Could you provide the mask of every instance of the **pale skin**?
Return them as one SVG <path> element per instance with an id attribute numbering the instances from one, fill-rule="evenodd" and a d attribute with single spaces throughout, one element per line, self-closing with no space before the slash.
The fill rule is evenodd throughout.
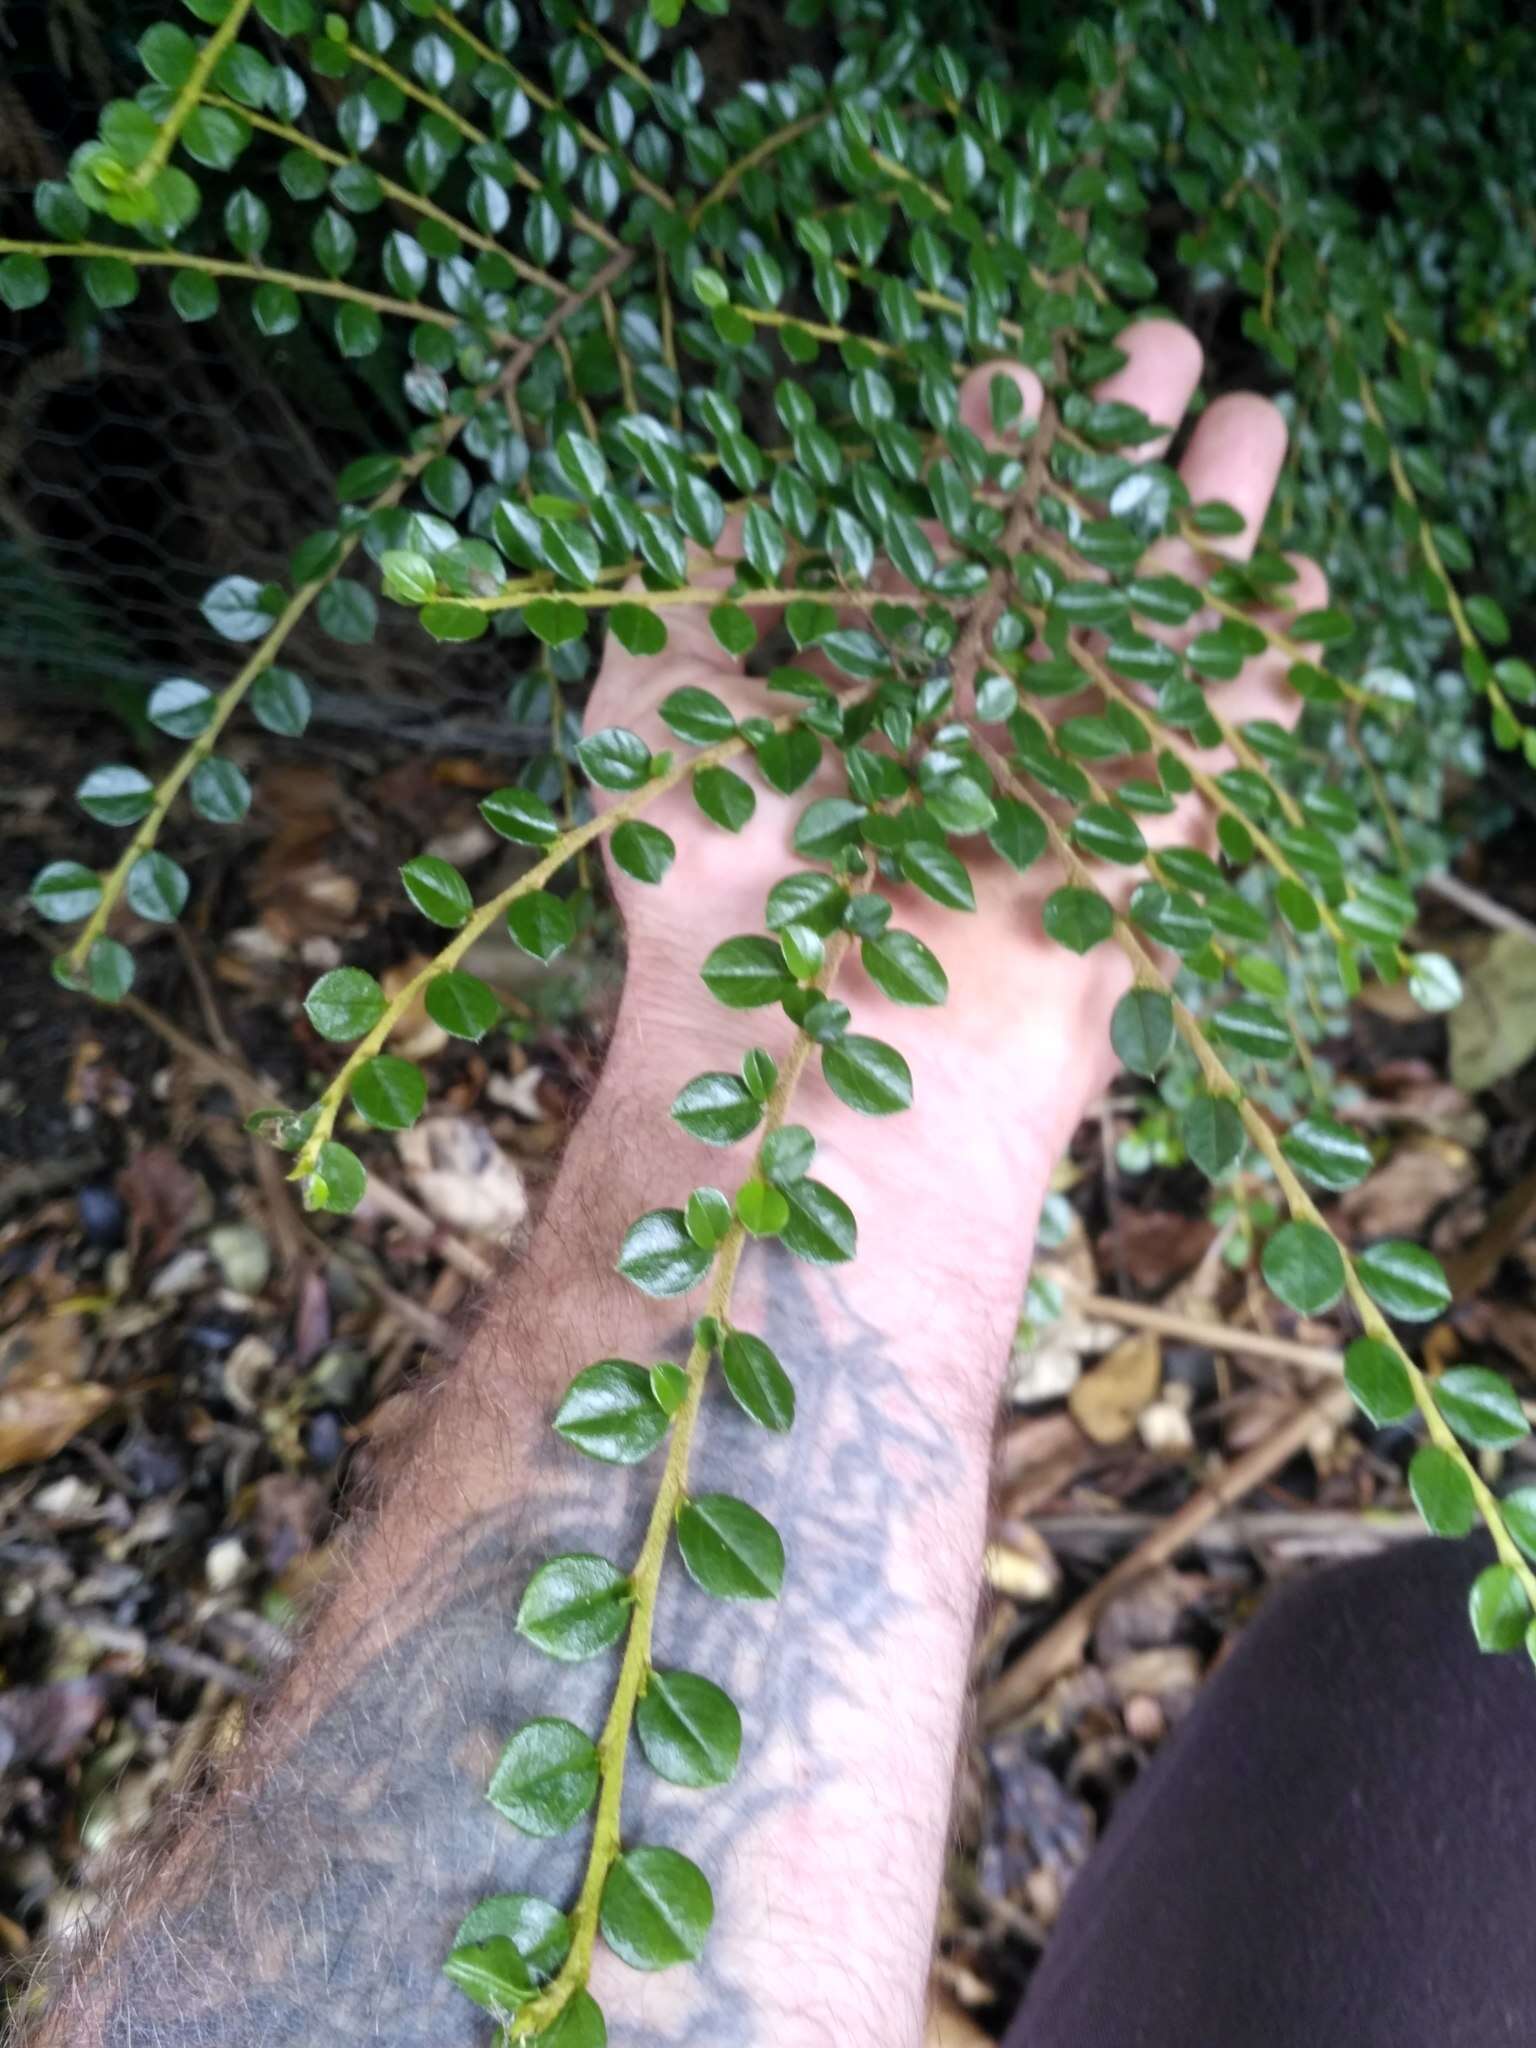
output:
<path id="1" fill-rule="evenodd" d="M 1105 1029 L 1126 973 L 1110 946 L 1076 959 L 1040 934 L 1041 884 L 987 857 L 973 861 L 978 911 L 962 917 L 900 888 L 894 922 L 926 939 L 945 963 L 952 992 L 942 1010 L 897 1008 L 850 964 L 836 987 L 860 1029 L 900 1046 L 914 1072 L 915 1109 L 892 1119 L 857 1118 L 808 1071 L 790 1114 L 817 1136 L 817 1168 L 859 1217 L 858 1259 L 829 1273 L 749 1250 L 733 1317 L 768 1336 L 797 1385 L 801 1412 L 792 1437 L 771 1440 L 711 1394 L 704 1408 L 691 1485 L 743 1494 L 779 1525 L 790 1561 L 776 1607 L 711 1603 L 669 1565 L 657 1615 L 656 1662 L 705 1672 L 739 1701 L 747 1728 L 741 1772 L 725 1791 L 677 1792 L 634 1767 L 625 1792 L 624 1840 L 676 1845 L 708 1870 L 718 1913 L 704 1966 L 642 1977 L 599 1950 L 593 1983 L 616 2044 L 726 2048 L 916 2048 L 922 2013 L 979 1588 L 993 1421 L 1051 1164 L 1111 1070 Z M 611 1270 L 627 1223 L 702 1181 L 735 1185 L 746 1158 L 701 1151 L 666 1115 L 679 1085 L 703 1069 L 734 1069 L 750 1043 L 786 1050 L 787 1019 L 720 1009 L 699 984 L 696 965 L 720 939 L 760 929 L 765 891 L 796 864 L 788 839 L 804 802 L 760 789 L 754 822 L 727 844 L 677 791 L 649 813 L 678 843 L 677 864 L 660 889 L 615 878 L 630 948 L 625 995 L 609 1058 L 528 1252 L 491 1299 L 462 1359 L 421 1396 L 414 1429 L 352 1535 L 344 1579 L 240 1757 L 132 1885 L 100 1951 L 63 1980 L 36 2040 L 56 2048 L 278 2048 L 278 2043 L 470 2048 L 494 2030 L 439 1974 L 457 1921 L 487 1894 L 526 1889 L 568 1905 L 580 1881 L 584 1837 L 532 1844 L 486 1807 L 483 1793 L 501 1743 L 529 1715 L 555 1712 L 596 1730 L 613 1682 L 613 1659 L 555 1666 L 514 1635 L 510 1620 L 530 1571 L 561 1549 L 595 1549 L 625 1566 L 638 1549 L 655 1477 L 590 1466 L 551 1435 L 546 1423 L 572 1375 L 598 1357 L 682 1357 L 690 1306 L 646 1301 Z M 654 707 L 683 682 L 708 686 L 744 713 L 766 698 L 718 649 L 700 612 L 677 612 L 664 656 L 641 662 L 610 650 L 588 716 L 671 745 Z M 1251 549 L 1284 458 L 1282 420 L 1263 399 L 1220 399 L 1198 421 L 1182 465 L 1195 499 L 1227 499 L 1248 521 L 1232 552 Z M 1199 379 L 1199 348 L 1182 328 L 1146 321 L 1122 338 L 1130 359 L 1105 388 L 1175 430 Z M 1280 671 L 1267 656 L 1221 694 L 1228 719 L 1286 716 Z M 988 369 L 964 386 L 962 414 L 986 431 Z M 1298 604 L 1322 602 L 1321 574 L 1301 563 Z M 1195 837 L 1201 823 L 1190 811 L 1158 822 L 1167 836 Z M 1032 409 L 1040 387 L 1016 369 Z"/>

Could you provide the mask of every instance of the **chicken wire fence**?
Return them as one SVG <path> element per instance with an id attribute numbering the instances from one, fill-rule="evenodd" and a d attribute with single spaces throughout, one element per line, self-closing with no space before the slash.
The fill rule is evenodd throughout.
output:
<path id="1" fill-rule="evenodd" d="M 174 315 L 161 277 L 146 273 L 137 303 L 120 313 L 100 314 L 62 269 L 48 304 L 21 317 L 0 312 L 0 695 L 71 700 L 131 713 L 149 687 L 169 673 L 223 681 L 232 650 L 205 625 L 197 605 L 211 582 L 230 572 L 281 579 L 296 540 L 335 519 L 334 474 L 349 456 L 397 441 L 387 410 L 388 371 L 347 373 L 301 329 L 279 342 L 261 340 L 234 299 L 211 321 L 189 326 Z M 31 194 L 39 179 L 62 177 L 71 151 L 94 132 L 100 104 L 138 81 L 132 43 L 151 14 L 122 4 L 95 11 L 83 0 L 30 9 L 0 0 L 0 232 L 36 234 Z M 313 682 L 318 716 L 333 725 L 443 738 L 458 730 L 466 743 L 509 740 L 497 714 L 517 659 L 497 640 L 443 655 L 386 605 L 372 645 L 343 647 L 306 622 L 292 642 L 292 660 Z"/>

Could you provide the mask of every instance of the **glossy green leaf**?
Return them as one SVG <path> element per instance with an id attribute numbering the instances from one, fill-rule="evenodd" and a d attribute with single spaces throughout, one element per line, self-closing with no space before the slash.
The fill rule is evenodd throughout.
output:
<path id="1" fill-rule="evenodd" d="M 662 1208 L 640 1217 L 626 1232 L 616 1269 L 643 1293 L 660 1298 L 676 1297 L 696 1287 L 710 1268 L 711 1254 L 697 1245 L 687 1230 L 682 1210 Z"/>
<path id="2" fill-rule="evenodd" d="M 738 1765 L 743 1729 L 739 1712 L 727 1694 L 707 1679 L 688 1672 L 653 1670 L 635 1710 L 636 1734 L 648 1763 L 664 1780 L 697 1790 L 728 1784 Z"/>
<path id="3" fill-rule="evenodd" d="M 828 1265 L 846 1262 L 856 1254 L 857 1226 L 851 1209 L 833 1190 L 808 1177 L 799 1179 L 783 1189 L 790 1214 L 780 1233 L 783 1244 L 796 1255 L 814 1264 Z"/>
<path id="4" fill-rule="evenodd" d="M 521 1831 L 535 1837 L 555 1837 L 569 1830 L 595 1801 L 599 1782 L 598 1754 L 591 1740 L 570 1722 L 556 1718 L 540 1718 L 525 1723 L 504 1747 L 486 1794 L 489 1804 Z"/>
<path id="5" fill-rule="evenodd" d="M 557 1556 L 534 1572 L 522 1597 L 516 1620 L 517 1631 L 551 1656 L 566 1662 L 592 1657 L 616 1642 L 627 1626 L 631 1599 L 629 1581 L 604 1558 L 585 1553 Z"/>
<path id="6" fill-rule="evenodd" d="M 567 948 L 575 935 L 575 917 L 569 902 L 544 889 L 536 889 L 514 900 L 508 907 L 506 914 L 507 927 L 515 943 L 533 958 L 547 964 Z"/>
<path id="7" fill-rule="evenodd" d="M 649 1374 L 639 1367 L 623 1360 L 603 1360 L 575 1376 L 556 1414 L 553 1427 L 564 1439 L 596 1459 L 615 1464 L 633 1464 L 651 1454 L 667 1432 L 668 1416 L 654 1398 Z"/>
<path id="8" fill-rule="evenodd" d="M 722 942 L 709 953 L 701 970 L 702 980 L 715 998 L 727 1006 L 740 1009 L 759 1007 L 780 1000 L 794 984 L 777 941 L 760 935 L 745 935 Z"/>
<path id="9" fill-rule="evenodd" d="M 1405 1419 L 1414 1412 L 1415 1404 L 1412 1384 L 1407 1368 L 1397 1353 L 1388 1345 L 1376 1339 L 1361 1337 L 1351 1343 L 1345 1355 L 1345 1379 L 1351 1395 L 1375 1425 L 1384 1427 Z"/>
<path id="10" fill-rule="evenodd" d="M 329 970 L 312 985 L 305 999 L 304 1009 L 319 1036 L 334 1043 L 347 1043 L 364 1036 L 380 1021 L 386 1006 L 384 991 L 376 979 L 364 970 L 348 967 Z"/>
<path id="11" fill-rule="evenodd" d="M 1486 1367 L 1466 1365 L 1449 1368 L 1433 1382 L 1432 1391 L 1437 1408 L 1461 1440 L 1479 1449 L 1498 1450 L 1510 1448 L 1530 1434 L 1530 1427 L 1514 1388 L 1498 1373 Z"/>
<path id="12" fill-rule="evenodd" d="M 1171 1000 L 1162 991 L 1145 988 L 1133 988 L 1120 998 L 1111 1017 L 1110 1034 L 1114 1050 L 1124 1066 L 1137 1075 L 1153 1076 L 1165 1062 L 1173 1047 L 1175 1032 Z"/>
<path id="13" fill-rule="evenodd" d="M 662 880 L 675 857 L 676 846 L 668 834 L 643 820 L 629 820 L 617 827 L 610 836 L 609 847 L 613 860 L 623 871 L 641 883 L 654 884 Z"/>
<path id="14" fill-rule="evenodd" d="M 723 1599 L 755 1600 L 776 1598 L 782 1586 L 785 1564 L 783 1542 L 770 1522 L 746 1503 L 727 1494 L 703 1494 L 684 1503 L 676 1522 L 679 1547 L 689 1574 L 703 1590 Z"/>
<path id="15" fill-rule="evenodd" d="M 419 1117 L 426 1104 L 427 1084 L 422 1071 L 409 1060 L 382 1053 L 364 1063 L 353 1078 L 350 1091 L 353 1103 L 366 1122 L 379 1129 L 394 1131 L 408 1129 Z"/>
<path id="16" fill-rule="evenodd" d="M 452 970 L 437 975 L 427 984 L 423 1003 L 430 1018 L 451 1036 L 477 1042 L 501 1019 L 501 1005 L 491 989 L 477 977 L 461 970 Z"/>
<path id="17" fill-rule="evenodd" d="M 792 1428 L 796 1402 L 791 1382 L 773 1351 L 762 1339 L 749 1333 L 734 1331 L 727 1335 L 721 1348 L 722 1374 L 732 1394 L 746 1413 L 763 1426 L 779 1433 Z"/>
<path id="18" fill-rule="evenodd" d="M 1427 1321 L 1442 1313 L 1451 1303 L 1450 1287 L 1439 1261 L 1425 1249 L 1403 1240 L 1390 1240 L 1374 1245 L 1358 1254 L 1356 1264 L 1360 1278 L 1373 1297 L 1387 1313 L 1404 1320 Z"/>
<path id="19" fill-rule="evenodd" d="M 1318 1225 L 1290 1221 L 1275 1231 L 1265 1246 L 1262 1259 L 1264 1279 L 1279 1299 L 1298 1314 L 1311 1316 L 1324 1312 L 1338 1301 L 1344 1291 L 1345 1273 L 1343 1257 L 1334 1239 Z"/>
<path id="20" fill-rule="evenodd" d="M 1351 1188 L 1370 1174 L 1374 1161 L 1370 1148 L 1359 1134 L 1325 1113 L 1316 1112 L 1294 1126 L 1281 1141 L 1281 1148 L 1292 1167 L 1315 1184 L 1334 1192 Z"/>
<path id="21" fill-rule="evenodd" d="M 1438 1445 L 1424 1444 L 1415 1453 L 1409 1468 L 1409 1487 L 1422 1519 L 1433 1534 L 1459 1538 L 1469 1532 L 1478 1518 L 1471 1483 L 1464 1468 L 1452 1454 Z"/>
<path id="22" fill-rule="evenodd" d="M 654 1971 L 699 1959 L 713 1921 L 714 1904 L 708 1881 L 694 1864 L 672 1849 L 642 1846 L 623 1854 L 610 1871 L 601 1897 L 600 1924 L 605 1943 L 625 1962 L 637 1970 Z"/>
<path id="23" fill-rule="evenodd" d="M 452 864 L 438 856 L 423 853 L 407 862 L 399 872 L 407 894 L 417 909 L 432 922 L 447 929 L 458 929 L 466 920 L 474 908 L 473 897 L 466 880 Z"/>
<path id="24" fill-rule="evenodd" d="M 1507 1653 L 1521 1648 L 1532 1619 L 1531 1604 L 1519 1573 L 1510 1565 L 1494 1563 L 1479 1573 L 1470 1590 L 1468 1608 L 1474 1636 L 1480 1650 L 1486 1653 Z"/>
<path id="25" fill-rule="evenodd" d="M 822 1074 L 835 1095 L 851 1107 L 868 1115 L 888 1115 L 909 1108 L 912 1100 L 911 1070 L 902 1055 L 889 1045 L 867 1036 L 848 1034 L 822 1051 Z"/>

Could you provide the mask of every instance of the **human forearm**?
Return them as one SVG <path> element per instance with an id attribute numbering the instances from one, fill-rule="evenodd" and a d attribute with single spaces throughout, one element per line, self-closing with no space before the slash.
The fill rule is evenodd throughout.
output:
<path id="1" fill-rule="evenodd" d="M 553 1843 L 527 1842 L 484 1804 L 499 1746 L 530 1715 L 555 1711 L 597 1732 L 617 1658 L 551 1665 L 513 1633 L 512 1618 L 530 1571 L 560 1549 L 596 1549 L 625 1569 L 636 1554 L 657 1482 L 656 1460 L 629 1472 L 591 1466 L 548 1433 L 547 1419 L 571 1375 L 598 1356 L 681 1357 L 690 1304 L 650 1303 L 611 1274 L 622 1229 L 641 1209 L 682 1199 L 694 1179 L 738 1175 L 737 1155 L 703 1155 L 665 1117 L 675 1087 L 698 1067 L 725 1062 L 744 1034 L 722 1017 L 718 1045 L 679 1035 L 647 1043 L 630 1012 L 531 1250 L 453 1372 L 421 1400 L 413 1447 L 354 1546 L 342 1587 L 250 1751 L 241 1781 L 224 1786 L 132 1911 L 50 2040 L 170 2044 L 381 2041 L 442 2047 L 481 2040 L 487 2027 L 439 1972 L 461 1915 L 486 1894 L 528 1889 L 566 1905 L 579 1883 L 586 1831 Z M 900 2042 L 916 2035 L 970 1631 L 995 1379 L 1017 1301 L 1027 1217 L 988 1230 L 964 1213 L 980 1180 L 973 1149 L 965 1188 L 940 1181 L 939 1119 L 921 1109 L 918 1116 L 862 1126 L 860 1154 L 839 1157 L 844 1113 L 811 1082 L 795 1113 L 829 1138 L 815 1168 L 849 1197 L 862 1224 L 861 1258 L 830 1273 L 798 1266 L 776 1251 L 748 1253 L 734 1315 L 769 1338 L 798 1385 L 800 1416 L 790 1439 L 769 1438 L 714 1395 L 705 1404 L 690 1485 L 741 1493 L 777 1522 L 790 1556 L 785 1592 L 776 1609 L 713 1603 L 668 1563 L 657 1618 L 656 1661 L 712 1675 L 742 1704 L 747 1731 L 739 1777 L 721 1793 L 675 1792 L 635 1767 L 625 1805 L 625 1839 L 673 1842 L 707 1868 L 719 1913 L 706 1969 L 646 1982 L 611 1964 L 596 1985 L 619 2041 L 816 2042 Z"/>

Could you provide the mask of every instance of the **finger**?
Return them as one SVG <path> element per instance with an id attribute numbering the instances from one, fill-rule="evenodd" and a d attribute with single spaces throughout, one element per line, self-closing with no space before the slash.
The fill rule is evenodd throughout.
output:
<path id="1" fill-rule="evenodd" d="M 1237 560 L 1247 559 L 1253 552 L 1281 472 L 1287 447 L 1287 430 L 1283 416 L 1272 402 L 1253 393 L 1234 393 L 1215 400 L 1198 422 L 1180 466 L 1180 474 L 1195 504 L 1218 500 L 1231 505 L 1244 519 L 1242 533 L 1210 542 L 1211 549 Z"/>
<path id="2" fill-rule="evenodd" d="M 1161 319 L 1149 319 L 1130 324 L 1116 339 L 1116 345 L 1128 360 L 1095 388 L 1094 397 L 1101 402 L 1117 401 L 1137 407 L 1162 430 L 1130 451 L 1139 460 L 1157 460 L 1165 453 L 1198 386 L 1203 368 L 1203 353 L 1194 333 L 1179 323 Z"/>
<path id="3" fill-rule="evenodd" d="M 1016 386 L 1023 400 L 1022 411 L 1015 427 L 1038 418 L 1042 410 L 1044 397 L 1043 385 L 1036 373 L 1023 365 L 1005 360 L 996 360 L 970 372 L 961 384 L 958 399 L 958 410 L 961 423 L 975 433 L 992 452 L 1002 451 L 1007 445 L 1008 435 L 999 433 L 993 422 L 992 388 L 995 378 L 1005 378 Z"/>

